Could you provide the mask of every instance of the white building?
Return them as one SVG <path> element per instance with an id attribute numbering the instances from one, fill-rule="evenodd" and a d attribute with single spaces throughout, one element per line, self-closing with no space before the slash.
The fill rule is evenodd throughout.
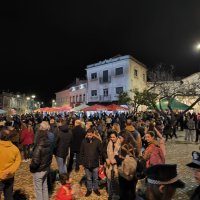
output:
<path id="1" fill-rule="evenodd" d="M 147 70 L 146 66 L 131 56 L 127 55 L 125 56 L 120 56 L 108 59 L 94 64 L 88 65 L 86 69 L 87 73 L 88 86 L 87 95 L 87 103 L 92 103 L 113 102 L 118 101 L 118 96 L 120 92 L 128 92 L 133 89 L 137 89 L 142 92 L 146 87 L 147 79 Z"/>
<path id="2" fill-rule="evenodd" d="M 76 77 L 76 82 L 70 85 L 65 89 L 56 93 L 56 104 L 58 107 L 61 106 L 68 105 L 72 107 L 78 106 L 79 105 L 83 103 L 86 103 L 86 97 L 87 81 L 85 80 L 81 80 L 77 78 Z"/>

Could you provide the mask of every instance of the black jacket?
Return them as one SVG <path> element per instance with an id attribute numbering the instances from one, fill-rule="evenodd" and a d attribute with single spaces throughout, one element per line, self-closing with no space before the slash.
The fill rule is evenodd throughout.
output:
<path id="1" fill-rule="evenodd" d="M 86 168 L 91 169 L 99 167 L 99 164 L 103 165 L 102 158 L 102 145 L 100 141 L 98 139 L 94 138 L 93 138 L 91 142 L 86 138 L 82 141 L 81 145 L 80 154 L 80 163 Z"/>
<path id="2" fill-rule="evenodd" d="M 52 154 L 50 142 L 49 143 L 48 138 L 44 138 L 39 141 L 34 148 L 33 153 L 32 160 L 30 166 L 30 170 L 32 173 L 44 171 L 47 171 L 51 164 L 52 160 Z"/>
<path id="3" fill-rule="evenodd" d="M 66 159 L 67 156 L 69 152 L 69 148 L 71 144 L 72 136 L 71 130 L 69 129 L 67 125 L 62 125 L 64 126 L 59 127 L 59 131 L 56 138 L 55 147 L 55 154 L 56 156 L 61 158 Z"/>
<path id="4" fill-rule="evenodd" d="M 85 137 L 86 133 L 86 131 L 80 126 L 75 126 L 72 130 L 72 138 L 71 151 L 74 152 L 79 153 L 80 151 L 81 143 Z"/>

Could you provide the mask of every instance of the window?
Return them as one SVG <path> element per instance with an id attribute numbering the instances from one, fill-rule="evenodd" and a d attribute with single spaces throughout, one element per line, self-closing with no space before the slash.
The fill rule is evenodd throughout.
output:
<path id="1" fill-rule="evenodd" d="M 91 78 L 92 80 L 97 79 L 97 73 L 91 73 Z"/>
<path id="2" fill-rule="evenodd" d="M 85 103 L 85 94 L 83 94 L 83 100 Z"/>
<path id="3" fill-rule="evenodd" d="M 108 82 L 108 70 L 104 71 L 103 72 L 103 80 L 104 84 L 106 82 Z"/>
<path id="4" fill-rule="evenodd" d="M 92 90 L 91 92 L 91 96 L 97 96 L 97 90 Z"/>
<path id="5" fill-rule="evenodd" d="M 78 95 L 76 95 L 76 102 L 78 102 Z"/>
<path id="6" fill-rule="evenodd" d="M 116 90 L 116 94 L 121 94 L 119 93 L 123 92 L 123 87 L 117 87 Z"/>
<path id="7" fill-rule="evenodd" d="M 108 88 L 104 89 L 103 90 L 103 94 L 104 96 L 108 96 Z"/>
<path id="8" fill-rule="evenodd" d="M 134 69 L 134 76 L 137 77 L 138 75 L 138 70 Z"/>
<path id="9" fill-rule="evenodd" d="M 123 74 L 123 67 L 118 67 L 120 68 L 116 68 L 115 71 L 115 75 L 119 75 Z"/>
<path id="10" fill-rule="evenodd" d="M 75 102 L 75 96 L 73 96 L 73 102 Z"/>
<path id="11" fill-rule="evenodd" d="M 79 95 L 79 101 L 82 102 L 82 95 Z"/>

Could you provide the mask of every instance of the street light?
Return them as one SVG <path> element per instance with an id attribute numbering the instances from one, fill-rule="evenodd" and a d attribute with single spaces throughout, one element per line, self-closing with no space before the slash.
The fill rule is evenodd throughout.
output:
<path id="1" fill-rule="evenodd" d="M 53 108 L 56 104 L 56 102 L 53 98 L 52 102 L 52 106 Z"/>
<path id="2" fill-rule="evenodd" d="M 197 50 L 200 50 L 200 43 L 198 43 L 196 47 Z"/>

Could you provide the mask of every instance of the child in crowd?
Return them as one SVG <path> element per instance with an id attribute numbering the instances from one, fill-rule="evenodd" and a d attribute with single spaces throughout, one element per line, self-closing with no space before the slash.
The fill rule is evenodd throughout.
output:
<path id="1" fill-rule="evenodd" d="M 63 173 L 65 174 L 60 174 L 60 182 L 62 186 L 61 186 L 57 192 L 56 196 L 56 200 L 72 200 L 73 198 L 73 193 L 74 193 L 71 187 L 71 184 L 72 180 L 69 176 L 69 174 L 67 174 Z"/>

